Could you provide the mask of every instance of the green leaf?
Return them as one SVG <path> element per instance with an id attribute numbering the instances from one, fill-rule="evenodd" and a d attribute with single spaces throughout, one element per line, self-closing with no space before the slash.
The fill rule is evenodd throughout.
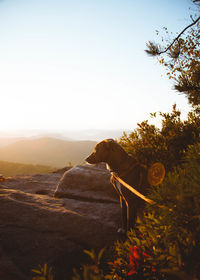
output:
<path id="1" fill-rule="evenodd" d="M 99 263 L 105 250 L 105 248 L 102 248 L 99 253 L 98 256 L 98 263 Z"/>
<path id="2" fill-rule="evenodd" d="M 93 248 L 92 251 L 86 250 L 84 250 L 84 253 L 90 256 L 92 260 L 96 261 L 95 260 L 95 256 L 96 258 L 95 253 Z"/>
<path id="3" fill-rule="evenodd" d="M 43 269 L 43 273 L 46 278 L 47 275 L 47 264 L 45 262 Z"/>
<path id="4" fill-rule="evenodd" d="M 34 269 L 31 270 L 31 271 L 37 274 L 40 274 L 41 276 L 42 272 L 41 271 Z"/>

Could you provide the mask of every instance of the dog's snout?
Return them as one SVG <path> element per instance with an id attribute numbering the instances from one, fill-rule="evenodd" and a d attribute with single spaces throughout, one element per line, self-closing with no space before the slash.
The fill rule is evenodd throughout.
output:
<path id="1" fill-rule="evenodd" d="M 85 161 L 88 162 L 89 156 L 86 158 L 85 157 Z"/>
<path id="2" fill-rule="evenodd" d="M 90 164 L 95 164 L 101 162 L 100 160 L 99 162 L 99 160 L 96 153 L 94 152 L 86 158 L 86 162 L 88 162 Z"/>
<path id="3" fill-rule="evenodd" d="M 89 155 L 85 160 L 86 162 L 91 163 L 93 162 L 91 162 L 93 154 Z"/>

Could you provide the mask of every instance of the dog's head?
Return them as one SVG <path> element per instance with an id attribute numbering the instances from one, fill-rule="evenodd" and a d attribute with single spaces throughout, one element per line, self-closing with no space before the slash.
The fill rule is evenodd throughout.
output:
<path id="1" fill-rule="evenodd" d="M 108 159 L 111 158 L 114 160 L 117 155 L 119 155 L 120 150 L 122 152 L 120 153 L 125 153 L 125 152 L 121 146 L 115 141 L 112 139 L 107 139 L 100 142 L 96 145 L 92 154 L 86 158 L 86 161 L 91 164 L 94 164 L 102 162 L 108 163 Z M 117 161 L 117 158 L 116 159 Z"/>

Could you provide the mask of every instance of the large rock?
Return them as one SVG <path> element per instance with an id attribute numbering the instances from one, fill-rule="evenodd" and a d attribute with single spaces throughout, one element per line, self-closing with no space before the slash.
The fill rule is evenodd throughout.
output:
<path id="1" fill-rule="evenodd" d="M 104 167 L 106 166 L 99 164 L 101 165 L 78 165 L 71 169 L 65 172 L 58 184 L 54 196 L 57 197 L 75 197 L 73 198 L 79 197 L 89 199 L 92 201 L 113 202 L 118 201 L 118 196 L 115 190 L 110 182 L 110 172 Z"/>
<path id="2" fill-rule="evenodd" d="M 16 280 L 31 279 L 31 269 L 36 268 L 37 265 L 47 263 L 53 267 L 55 272 L 55 280 L 71 279 L 72 268 L 80 263 L 84 259 L 83 249 L 88 249 L 93 248 L 97 250 L 114 242 L 118 238 L 116 231 L 120 223 L 120 211 L 118 202 L 102 201 L 103 194 L 99 190 L 99 197 L 96 192 L 96 188 L 92 187 L 93 182 L 89 183 L 90 189 L 88 192 L 89 196 L 93 194 L 94 200 L 84 194 L 84 200 L 81 195 L 71 198 L 53 198 L 53 194 L 60 179 L 61 174 L 52 174 L 42 175 L 38 174 L 33 176 L 19 176 L 8 179 L 0 184 L 0 255 L 0 279 L 5 280 Z"/>

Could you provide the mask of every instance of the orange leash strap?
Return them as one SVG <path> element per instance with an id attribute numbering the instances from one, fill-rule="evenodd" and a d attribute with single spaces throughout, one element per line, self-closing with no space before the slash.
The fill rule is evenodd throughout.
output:
<path id="1" fill-rule="evenodd" d="M 145 196 L 143 195 L 135 189 L 125 182 L 120 178 L 114 174 L 113 173 L 113 177 L 128 189 L 137 196 L 144 200 L 148 203 L 154 205 L 152 204 L 156 204 L 153 200 L 149 199 Z"/>

